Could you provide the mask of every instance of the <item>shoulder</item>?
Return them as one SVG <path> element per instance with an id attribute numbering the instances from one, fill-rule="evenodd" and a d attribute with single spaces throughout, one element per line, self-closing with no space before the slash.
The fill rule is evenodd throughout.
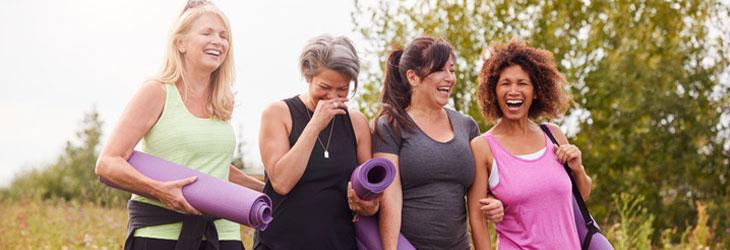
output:
<path id="1" fill-rule="evenodd" d="M 289 109 L 285 102 L 280 100 L 281 101 L 276 101 L 268 104 L 264 109 L 264 113 L 288 112 Z"/>
<path id="2" fill-rule="evenodd" d="M 376 116 L 375 120 L 373 121 L 374 125 L 374 128 L 379 129 L 390 129 L 389 118 L 389 116 L 387 115 L 379 115 L 381 116 Z"/>
<path id="3" fill-rule="evenodd" d="M 267 105 L 264 109 L 262 113 L 262 119 L 278 117 L 282 117 L 286 116 L 289 112 L 289 108 L 288 107 L 284 101 L 276 101 Z"/>
<path id="4" fill-rule="evenodd" d="M 150 80 L 144 82 L 139 89 L 137 93 L 137 96 L 145 100 L 152 100 L 163 101 L 166 95 L 166 84 L 155 80 Z"/>
<path id="5" fill-rule="evenodd" d="M 452 119 L 456 119 L 459 121 L 467 123 L 476 123 L 472 117 L 463 113 L 459 111 L 454 110 L 449 108 L 444 108 Z"/>
<path id="6" fill-rule="evenodd" d="M 472 117 L 461 112 L 449 108 L 445 108 L 445 109 L 451 118 L 451 119 L 455 119 L 455 121 L 466 126 L 471 129 L 472 128 L 478 128 L 478 124 L 477 123 Z"/>
<path id="7" fill-rule="evenodd" d="M 478 136 L 473 138 L 470 143 L 473 150 L 474 149 L 483 148 L 487 147 L 488 149 L 488 143 L 485 137 L 486 135 L 487 134 L 482 134 Z"/>
<path id="8" fill-rule="evenodd" d="M 566 135 L 564 134 L 562 130 L 558 125 L 551 123 L 545 123 L 552 133 L 559 144 L 567 144 L 568 142 Z"/>
<path id="9" fill-rule="evenodd" d="M 480 135 L 475 137 L 470 141 L 470 145 L 472 152 L 476 159 L 481 159 L 490 161 L 486 163 L 491 166 L 492 153 L 488 142 L 486 138 L 486 133 Z"/>
<path id="10" fill-rule="evenodd" d="M 123 120 L 127 119 L 139 124 L 143 123 L 150 128 L 156 123 L 161 116 L 165 106 L 166 85 L 157 81 L 150 80 L 143 83 L 136 92 L 131 100 L 128 104 L 125 113 L 125 118 L 119 118 Z"/>
<path id="11" fill-rule="evenodd" d="M 139 88 L 130 102 L 128 107 L 134 112 L 141 112 L 136 115 L 145 114 L 155 115 L 157 118 L 164 108 L 165 104 L 166 88 L 165 84 L 157 81 L 150 80 L 144 82 Z"/>
<path id="12" fill-rule="evenodd" d="M 367 118 L 363 113 L 356 109 L 348 109 L 349 116 L 352 123 L 355 129 L 358 130 L 367 129 L 368 133 L 369 131 L 369 127 Z"/>

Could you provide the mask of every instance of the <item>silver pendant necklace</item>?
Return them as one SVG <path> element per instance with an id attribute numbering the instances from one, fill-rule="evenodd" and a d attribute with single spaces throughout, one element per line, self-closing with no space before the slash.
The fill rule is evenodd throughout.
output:
<path id="1" fill-rule="evenodd" d="M 324 158 L 329 159 L 329 154 L 328 149 L 330 145 L 333 130 L 334 126 L 335 117 L 333 117 L 330 125 L 331 125 L 329 133 L 327 140 L 326 147 L 325 145 L 320 139 L 319 134 L 317 134 L 317 140 L 319 144 L 324 150 Z M 312 114 L 310 114 L 308 109 L 305 104 L 305 111 L 308 116 L 310 122 L 312 118 Z"/>

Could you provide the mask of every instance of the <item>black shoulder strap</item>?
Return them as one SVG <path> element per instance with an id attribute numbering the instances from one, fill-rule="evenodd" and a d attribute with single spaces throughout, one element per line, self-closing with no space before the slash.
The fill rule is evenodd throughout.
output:
<path id="1" fill-rule="evenodd" d="M 571 182 L 573 195 L 576 200 L 588 231 L 585 238 L 582 243 L 582 249 L 587 249 L 590 243 L 590 239 L 592 238 L 593 234 L 601 230 L 596 226 L 584 201 L 575 181 L 573 174 L 566 162 L 564 168 L 570 178 Z M 541 124 L 540 127 L 549 138 L 554 144 L 559 145 L 557 141 L 546 124 Z"/>

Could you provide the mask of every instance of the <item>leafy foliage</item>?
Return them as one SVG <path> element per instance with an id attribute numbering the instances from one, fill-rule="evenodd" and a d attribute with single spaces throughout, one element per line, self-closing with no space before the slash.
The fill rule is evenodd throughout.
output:
<path id="1" fill-rule="evenodd" d="M 76 140 L 67 141 L 63 153 L 51 164 L 43 168 L 33 169 L 15 177 L 7 191 L 7 197 L 16 200 L 29 197 L 45 199 L 53 199 L 74 200 L 84 202 L 91 202 L 106 206 L 111 205 L 122 206 L 129 197 L 128 193 L 110 188 L 100 183 L 94 172 L 95 164 L 98 157 L 100 140 L 102 132 L 102 123 L 98 113 L 95 109 L 84 116 L 82 127 L 76 134 Z"/>
<path id="2" fill-rule="evenodd" d="M 553 52 L 561 70 L 572 84 L 569 89 L 574 97 L 574 106 L 566 117 L 558 121 L 584 153 L 584 162 L 595 183 L 590 205 L 597 218 L 614 222 L 619 220 L 616 209 L 606 205 L 614 194 L 625 192 L 645 197 L 642 203 L 654 217 L 653 224 L 655 231 L 676 227 L 682 231 L 697 220 L 696 201 L 706 203 L 709 216 L 723 232 L 730 227 L 730 185 L 727 181 L 730 177 L 730 98 L 727 93 L 730 87 L 730 22 L 728 18 L 730 7 L 727 2 L 694 0 L 680 1 L 545 1 L 534 0 L 498 1 L 474 0 L 452 1 L 439 0 L 394 2 L 382 0 L 375 3 L 356 0 L 352 18 L 357 30 L 369 42 L 365 57 L 372 55 L 384 62 L 392 47 L 402 46 L 416 36 L 423 34 L 441 36 L 451 42 L 457 53 L 457 86 L 452 97 L 454 108 L 477 119 L 483 131 L 490 125 L 482 120 L 475 101 L 476 81 L 484 49 L 493 42 L 506 42 L 513 37 L 519 37 L 533 46 Z M 379 94 L 384 67 L 368 65 L 363 85 L 368 86 L 359 101 L 364 113 L 372 117 Z"/>

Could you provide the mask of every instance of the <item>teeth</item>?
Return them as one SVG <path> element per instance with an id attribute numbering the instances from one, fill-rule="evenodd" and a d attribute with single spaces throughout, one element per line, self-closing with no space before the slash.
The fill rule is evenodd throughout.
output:
<path id="1" fill-rule="evenodd" d="M 521 104 L 524 102 L 521 100 L 507 100 L 506 103 L 509 104 L 514 104 L 516 105 Z"/>
<path id="2" fill-rule="evenodd" d="M 441 87 L 436 89 L 439 91 L 441 91 L 448 92 L 450 89 L 446 87 Z"/>
<path id="3" fill-rule="evenodd" d="M 205 53 L 218 56 L 222 53 L 221 52 L 217 50 L 212 50 L 213 49 L 209 50 L 205 50 Z"/>

